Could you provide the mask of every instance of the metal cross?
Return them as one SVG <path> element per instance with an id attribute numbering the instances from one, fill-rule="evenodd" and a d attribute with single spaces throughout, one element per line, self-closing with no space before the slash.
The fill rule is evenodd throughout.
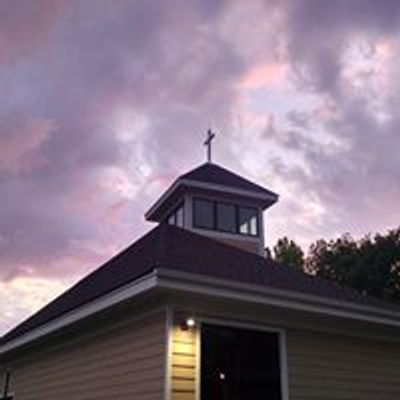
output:
<path id="1" fill-rule="evenodd" d="M 215 133 L 213 133 L 211 129 L 208 129 L 207 134 L 207 138 L 204 143 L 205 146 L 207 146 L 207 161 L 210 162 L 211 162 L 211 155 L 212 145 L 212 141 L 215 137 Z"/>

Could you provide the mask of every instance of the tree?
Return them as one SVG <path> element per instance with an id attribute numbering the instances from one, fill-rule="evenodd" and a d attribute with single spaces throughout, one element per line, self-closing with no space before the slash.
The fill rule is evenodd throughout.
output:
<path id="1" fill-rule="evenodd" d="M 277 241 L 277 244 L 273 248 L 273 258 L 277 261 L 281 263 L 289 265 L 299 269 L 303 269 L 304 263 L 304 253 L 300 246 L 296 244 L 293 240 L 289 240 L 286 236 Z"/>
<path id="2" fill-rule="evenodd" d="M 385 235 L 378 234 L 373 237 L 367 236 L 357 241 L 349 235 L 345 235 L 335 240 L 328 241 L 320 240 L 311 245 L 307 259 L 305 269 L 310 273 L 331 279 L 339 283 L 356 289 L 363 293 L 387 300 L 400 301 L 400 229 L 390 231 Z"/>

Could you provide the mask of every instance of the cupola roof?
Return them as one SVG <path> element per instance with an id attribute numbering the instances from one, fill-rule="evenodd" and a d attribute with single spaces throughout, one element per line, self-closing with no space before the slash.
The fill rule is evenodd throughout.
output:
<path id="1" fill-rule="evenodd" d="M 197 193 L 208 193 L 219 194 L 225 196 L 234 196 L 252 200 L 264 209 L 268 208 L 278 200 L 278 195 L 272 191 L 253 182 L 214 163 L 207 162 L 177 178 L 171 186 L 167 190 L 148 211 L 145 215 L 147 220 L 154 221 L 159 221 L 165 213 L 185 192 L 190 191 Z"/>

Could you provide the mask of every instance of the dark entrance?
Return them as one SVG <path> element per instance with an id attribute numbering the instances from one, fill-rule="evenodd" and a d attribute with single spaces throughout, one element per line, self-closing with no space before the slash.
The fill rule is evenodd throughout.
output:
<path id="1" fill-rule="evenodd" d="M 278 334 L 274 333 L 255 331 L 211 325 L 202 325 L 201 334 L 201 400 L 281 400 L 281 392 L 279 338 Z"/>

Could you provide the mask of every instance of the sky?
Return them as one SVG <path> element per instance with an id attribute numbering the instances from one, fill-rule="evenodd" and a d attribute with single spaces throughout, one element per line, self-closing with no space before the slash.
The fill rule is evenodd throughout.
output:
<path id="1" fill-rule="evenodd" d="M 348 231 L 356 237 L 375 232 L 384 232 L 399 225 L 400 173 L 400 70 L 396 65 L 400 55 L 400 2 L 396 0 L 224 0 L 72 0 L 0 0 L 0 335 L 7 331 L 154 226 L 144 220 L 143 214 L 177 176 L 205 162 L 204 135 L 209 126 L 218 134 L 213 147 L 214 161 L 280 194 L 280 201 L 265 214 L 267 245 L 286 235 L 306 248 L 318 238 L 331 239 Z"/>

